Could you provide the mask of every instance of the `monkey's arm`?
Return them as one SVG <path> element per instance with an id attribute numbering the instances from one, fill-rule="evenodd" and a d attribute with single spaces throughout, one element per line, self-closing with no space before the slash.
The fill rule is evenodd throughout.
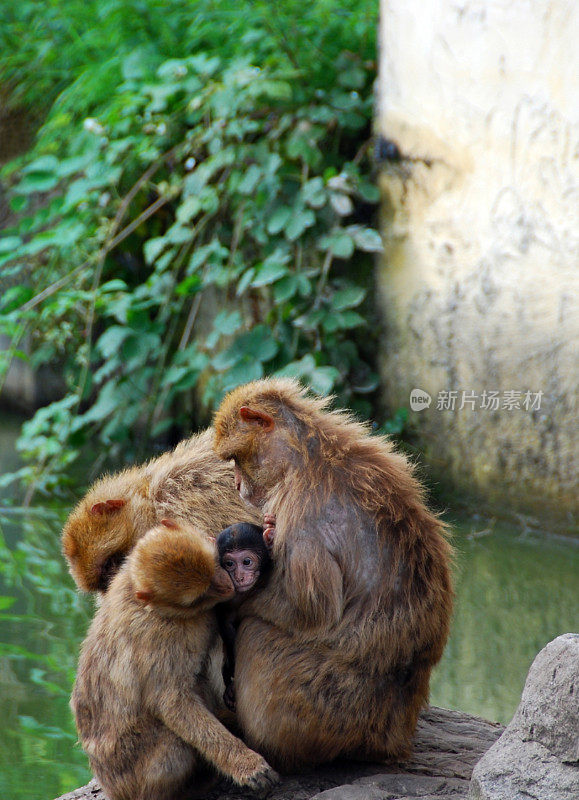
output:
<path id="1" fill-rule="evenodd" d="M 285 591 L 284 596 L 289 607 L 285 617 L 293 630 L 298 623 L 302 628 L 328 628 L 341 621 L 343 610 L 343 574 L 337 562 L 314 531 L 302 532 L 300 531 L 288 547 L 284 579 Z M 276 614 L 276 620 L 279 624 L 280 616 Z"/>
<path id="2" fill-rule="evenodd" d="M 254 790 L 266 790 L 279 780 L 277 774 L 259 754 L 251 750 L 239 739 L 229 732 L 205 706 L 196 694 L 185 695 L 181 692 L 178 696 L 168 692 L 158 698 L 158 712 L 165 725 L 183 740 L 189 744 L 224 775 L 230 778 L 240 786 L 247 786 Z"/>

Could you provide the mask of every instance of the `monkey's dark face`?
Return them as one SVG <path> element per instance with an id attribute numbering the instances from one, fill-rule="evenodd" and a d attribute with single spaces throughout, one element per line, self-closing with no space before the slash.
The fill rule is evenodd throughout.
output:
<path id="1" fill-rule="evenodd" d="M 236 592 L 241 593 L 245 593 L 252 589 L 260 577 L 261 571 L 261 561 L 258 555 L 254 551 L 245 549 L 231 552 L 226 552 L 221 559 L 221 565 L 228 573 L 234 585 Z"/>

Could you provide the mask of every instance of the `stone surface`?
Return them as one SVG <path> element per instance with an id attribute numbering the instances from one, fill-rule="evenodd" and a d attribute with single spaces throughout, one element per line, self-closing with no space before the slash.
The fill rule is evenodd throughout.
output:
<path id="1" fill-rule="evenodd" d="M 422 712 L 416 733 L 413 757 L 406 762 L 392 765 L 339 762 L 324 766 L 305 774 L 285 776 L 281 783 L 270 794 L 268 800 L 392 800 L 440 800 L 445 797 L 451 800 L 465 800 L 473 767 L 480 757 L 496 740 L 503 730 L 502 726 L 467 714 L 431 707 Z M 239 800 L 252 796 L 221 783 L 204 794 L 204 800 Z M 106 800 L 95 780 L 87 785 L 63 796 L 57 800 Z"/>
<path id="2" fill-rule="evenodd" d="M 577 800 L 579 796 L 579 634 L 566 634 L 557 638 L 543 649 L 536 658 L 529 672 L 520 704 L 511 722 L 501 737 L 489 750 L 475 767 L 468 796 L 470 800 Z"/>
<path id="3" fill-rule="evenodd" d="M 575 349 L 579 333 L 578 206 L 579 188 L 579 105 L 576 101 L 576 77 L 579 72 L 579 3 L 573 0 L 532 3 L 515 0 L 381 0 L 378 132 L 398 145 L 402 159 L 381 162 L 384 254 L 378 280 L 386 329 L 382 342 L 381 373 L 389 407 L 410 407 L 410 424 L 421 432 L 421 444 L 438 479 L 486 498 L 488 504 L 529 513 L 567 527 L 567 514 L 576 508 L 575 394 L 579 376 Z M 425 390 L 433 401 L 413 411 L 408 398 L 413 388 Z M 523 408 L 525 392 L 543 392 L 539 409 Z M 457 391 L 454 408 L 438 408 L 439 392 Z M 498 408 L 489 398 L 492 391 L 498 391 Z M 509 391 L 520 392 L 509 406 Z"/>

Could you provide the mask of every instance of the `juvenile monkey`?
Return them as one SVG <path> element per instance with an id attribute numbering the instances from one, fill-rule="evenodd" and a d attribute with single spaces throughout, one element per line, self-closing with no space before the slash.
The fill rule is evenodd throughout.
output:
<path id="1" fill-rule="evenodd" d="M 343 756 L 366 760 L 401 758 L 408 754 L 419 711 L 427 701 L 431 668 L 440 658 L 448 635 L 452 596 L 449 565 L 451 554 L 443 523 L 424 505 L 423 493 L 407 461 L 384 437 L 375 436 L 343 411 L 328 411 L 328 399 L 309 397 L 299 383 L 285 378 L 256 381 L 230 392 L 215 415 L 215 449 L 222 458 L 234 460 L 236 486 L 246 500 L 276 517 L 272 573 L 266 586 L 241 605 L 236 647 L 236 705 L 245 740 L 279 769 L 292 770 Z"/>
<path id="2" fill-rule="evenodd" d="M 234 595 L 230 577 L 216 565 L 213 547 L 200 532 L 188 525 L 165 520 L 140 539 L 106 592 L 81 650 L 78 671 L 71 702 L 81 743 L 89 758 L 93 772 L 110 800 L 180 800 L 188 796 L 208 764 L 240 786 L 261 791 L 270 787 L 277 777 L 265 760 L 228 731 L 215 715 L 221 708 L 212 672 L 219 661 L 214 657 L 220 646 L 214 605 Z"/>
<path id="3" fill-rule="evenodd" d="M 261 523 L 261 515 L 244 504 L 235 490 L 232 467 L 217 457 L 213 450 L 213 429 L 208 429 L 179 444 L 174 450 L 146 463 L 97 480 L 69 516 L 62 533 L 62 548 L 77 586 L 84 591 L 104 591 L 121 564 L 141 536 L 165 516 L 191 522 L 209 538 L 214 538 L 214 532 L 242 519 Z"/>
<path id="4" fill-rule="evenodd" d="M 229 575 L 237 596 L 227 603 L 218 606 L 217 611 L 220 632 L 224 643 L 225 654 L 222 673 L 225 686 L 223 698 L 226 705 L 230 710 L 235 711 L 235 693 L 233 684 L 235 667 L 235 642 L 238 624 L 237 610 L 240 604 L 254 591 L 264 586 L 271 568 L 271 559 L 269 551 L 264 540 L 264 528 L 248 523 L 237 523 L 220 532 L 216 540 L 219 564 Z M 274 521 L 269 516 L 266 521 L 268 535 L 273 539 Z"/>

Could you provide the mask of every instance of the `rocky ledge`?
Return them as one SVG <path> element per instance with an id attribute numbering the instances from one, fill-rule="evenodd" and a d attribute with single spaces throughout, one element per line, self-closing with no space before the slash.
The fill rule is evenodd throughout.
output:
<path id="1" fill-rule="evenodd" d="M 504 727 L 473 716 L 430 706 L 422 713 L 417 730 L 413 755 L 410 760 L 397 764 L 371 764 L 340 761 L 300 775 L 285 776 L 269 795 L 267 800 L 362 800 L 432 800 L 442 798 L 466 800 L 473 767 L 481 757 L 501 735 Z M 204 795 L 207 800 L 244 800 L 251 796 L 222 782 Z M 95 781 L 91 781 L 88 785 L 63 796 L 57 800 L 107 800 Z"/>
<path id="2" fill-rule="evenodd" d="M 286 776 L 269 796 L 269 800 L 438 800 L 445 797 L 454 800 L 577 800 L 579 796 L 579 634 L 564 634 L 548 644 L 537 656 L 529 672 L 519 707 L 507 728 L 467 714 L 431 707 L 422 712 L 417 729 L 412 758 L 402 763 L 380 764 L 337 762 L 303 774 Z M 203 795 L 203 800 L 240 800 L 251 796 L 221 782 Z M 57 800 L 107 800 L 98 786 L 93 780 L 87 785 Z"/>

